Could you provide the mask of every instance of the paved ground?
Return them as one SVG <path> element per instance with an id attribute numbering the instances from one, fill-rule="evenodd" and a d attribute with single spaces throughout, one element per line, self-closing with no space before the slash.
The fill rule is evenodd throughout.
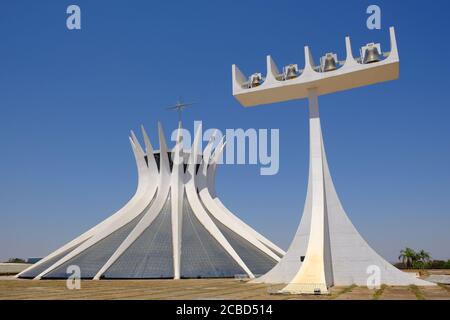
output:
<path id="1" fill-rule="evenodd" d="M 450 286 L 422 287 L 383 287 L 378 290 L 371 290 L 365 287 L 350 286 L 346 287 L 333 287 L 330 296 L 306 296 L 269 294 L 282 287 L 279 286 L 269 287 L 263 284 L 253 284 L 232 279 L 153 280 L 121 280 L 81 281 L 81 290 L 68 290 L 64 280 L 17 280 L 11 277 L 0 277 L 0 300 L 9 299 L 282 299 L 286 300 L 295 299 L 303 300 L 308 299 L 344 299 L 348 300 L 375 299 L 441 299 L 450 300 Z"/>

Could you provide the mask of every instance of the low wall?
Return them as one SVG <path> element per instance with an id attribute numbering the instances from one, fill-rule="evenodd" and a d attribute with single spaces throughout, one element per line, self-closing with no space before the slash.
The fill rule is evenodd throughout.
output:
<path id="1" fill-rule="evenodd" d="M 0 263 L 0 275 L 9 275 L 16 274 L 22 271 L 30 266 L 32 264 L 22 263 Z"/>

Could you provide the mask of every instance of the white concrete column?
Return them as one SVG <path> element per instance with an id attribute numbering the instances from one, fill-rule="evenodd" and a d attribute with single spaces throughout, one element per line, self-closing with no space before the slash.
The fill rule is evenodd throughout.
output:
<path id="1" fill-rule="evenodd" d="M 309 107 L 310 145 L 310 159 L 311 181 L 310 179 L 312 194 L 312 210 L 309 239 L 305 257 L 300 269 L 292 280 L 282 291 L 296 293 L 314 293 L 317 289 L 322 293 L 328 292 L 325 271 L 325 237 L 325 223 L 326 215 L 324 177 L 321 127 L 318 106 L 318 99 L 316 89 L 308 89 Z"/>
<path id="2" fill-rule="evenodd" d="M 181 257 L 182 223 L 184 192 L 184 167 L 182 125 L 180 120 L 177 136 L 176 144 L 173 150 L 173 163 L 171 177 L 171 215 L 173 256 L 174 279 L 181 279 Z"/>

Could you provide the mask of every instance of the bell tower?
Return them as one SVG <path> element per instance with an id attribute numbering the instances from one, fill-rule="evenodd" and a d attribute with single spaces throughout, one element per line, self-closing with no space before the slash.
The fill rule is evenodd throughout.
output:
<path id="1" fill-rule="evenodd" d="M 286 293 L 315 294 L 327 294 L 332 285 L 367 285 L 370 270 L 379 270 L 380 284 L 395 285 L 433 285 L 433 284 L 413 277 L 399 270 L 387 262 L 369 246 L 354 227 L 344 210 L 336 192 L 327 163 L 319 112 L 318 97 L 322 95 L 397 79 L 399 75 L 399 58 L 394 28 L 390 27 L 390 52 L 382 52 L 380 44 L 370 43 L 362 47 L 358 59 L 353 56 L 350 38 L 345 38 L 346 52 L 345 60 L 339 61 L 336 53 L 328 53 L 321 57 L 319 65 L 315 65 L 309 47 L 304 47 L 305 59 L 304 68 L 300 70 L 296 64 L 288 65 L 280 72 L 271 56 L 267 56 L 267 73 L 265 77 L 258 73 L 252 74 L 249 78 L 245 77 L 236 65 L 232 65 L 233 89 L 233 96 L 245 107 L 267 104 L 297 99 L 309 98 L 309 131 L 310 149 L 308 189 L 302 218 L 295 236 L 286 254 L 274 268 L 261 277 L 252 281 L 268 283 L 283 283 L 288 284 L 280 291 Z"/>

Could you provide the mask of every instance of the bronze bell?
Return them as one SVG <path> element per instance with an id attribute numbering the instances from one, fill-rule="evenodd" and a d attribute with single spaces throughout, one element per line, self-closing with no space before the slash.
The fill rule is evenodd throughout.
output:
<path id="1" fill-rule="evenodd" d="M 372 43 L 373 44 L 368 44 L 365 51 L 363 63 L 366 64 L 372 63 L 376 62 L 381 61 L 381 56 L 378 50 L 377 46 L 376 46 Z"/>
<path id="2" fill-rule="evenodd" d="M 262 81 L 262 78 L 261 73 L 255 73 L 250 76 L 249 83 L 250 88 L 255 87 L 261 85 Z"/>
<path id="3" fill-rule="evenodd" d="M 327 53 L 323 58 L 322 72 L 326 72 L 336 70 L 337 68 L 337 63 L 335 57 L 336 56 L 332 53 Z"/>
<path id="4" fill-rule="evenodd" d="M 286 66 L 284 71 L 285 75 L 285 80 L 293 79 L 294 78 L 298 76 L 298 68 L 296 64 L 290 64 Z"/>

